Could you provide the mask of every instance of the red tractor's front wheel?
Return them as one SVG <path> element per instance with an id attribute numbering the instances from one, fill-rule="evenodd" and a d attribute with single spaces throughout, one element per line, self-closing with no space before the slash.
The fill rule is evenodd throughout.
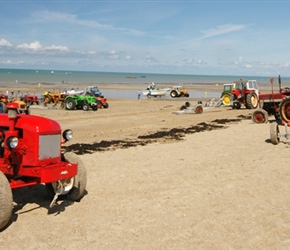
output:
<path id="1" fill-rule="evenodd" d="M 287 122 L 289 122 L 290 120 L 290 98 L 285 98 L 285 100 L 284 98 L 280 104 L 279 109 L 279 111 L 281 120 L 283 120 Z"/>
<path id="2" fill-rule="evenodd" d="M 260 124 L 261 123 L 267 123 L 268 121 L 268 113 L 263 109 L 258 109 L 253 112 L 251 117 L 253 122 L 256 123 Z"/>
<path id="3" fill-rule="evenodd" d="M 7 225 L 10 219 L 12 214 L 13 204 L 12 192 L 8 181 L 5 175 L 0 171 L 0 216 L 0 230 Z"/>
<path id="4" fill-rule="evenodd" d="M 63 154 L 64 161 L 74 163 L 78 163 L 78 171 L 77 175 L 72 178 L 62 181 L 51 183 L 46 184 L 47 189 L 49 193 L 53 196 L 57 193 L 62 197 L 66 197 L 66 196 L 70 199 L 74 201 L 78 201 L 79 200 L 84 196 L 87 180 L 86 169 L 84 164 L 81 160 L 76 154 L 71 152 L 66 152 L 68 153 Z"/>

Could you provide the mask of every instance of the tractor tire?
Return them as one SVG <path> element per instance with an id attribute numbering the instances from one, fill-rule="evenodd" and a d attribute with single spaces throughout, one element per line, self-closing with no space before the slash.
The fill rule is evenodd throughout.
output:
<path id="1" fill-rule="evenodd" d="M 235 109 L 240 109 L 241 107 L 241 103 L 239 102 L 234 102 L 232 108 Z"/>
<path id="2" fill-rule="evenodd" d="M 76 201 L 80 200 L 84 195 L 87 181 L 86 169 L 84 164 L 76 154 L 72 152 L 66 152 L 66 153 L 62 155 L 64 161 L 74 163 L 78 163 L 78 171 L 77 175 L 72 178 L 68 181 L 68 185 L 59 196 L 59 198 L 63 199 L 68 198 L 71 200 Z M 55 194 L 56 183 L 46 183 L 45 186 L 50 198 L 53 198 Z"/>
<path id="3" fill-rule="evenodd" d="M 183 96 L 187 97 L 191 96 L 187 93 Z"/>
<path id="4" fill-rule="evenodd" d="M 203 107 L 201 106 L 196 106 L 195 109 L 195 113 L 198 114 L 202 114 L 203 112 Z"/>
<path id="5" fill-rule="evenodd" d="M 86 103 L 84 103 L 82 107 L 82 108 L 84 111 L 88 111 L 89 109 L 89 105 Z"/>
<path id="6" fill-rule="evenodd" d="M 52 97 L 48 95 L 45 95 L 44 98 L 44 102 L 48 104 L 50 104 L 52 101 Z"/>
<path id="7" fill-rule="evenodd" d="M 98 109 L 101 109 L 103 106 L 102 102 L 99 100 L 96 101 L 96 102 Z"/>
<path id="8" fill-rule="evenodd" d="M 170 92 L 170 96 L 173 98 L 178 97 L 178 95 L 177 91 L 173 90 Z"/>
<path id="9" fill-rule="evenodd" d="M 6 226 L 10 219 L 12 214 L 13 204 L 13 198 L 11 189 L 8 181 L 6 177 L 3 173 L 4 172 L 0 171 L 0 216 L 0 230 Z"/>
<path id="10" fill-rule="evenodd" d="M 270 138 L 273 145 L 277 145 L 279 143 L 280 139 L 278 136 L 279 132 L 279 127 L 277 123 L 276 122 L 272 122 L 274 123 L 271 123 L 270 130 Z"/>
<path id="11" fill-rule="evenodd" d="M 97 111 L 98 109 L 98 105 L 93 105 L 92 108 L 93 111 Z"/>
<path id="12" fill-rule="evenodd" d="M 253 122 L 259 124 L 263 123 L 267 123 L 268 121 L 268 113 L 263 109 L 258 109 L 254 111 L 251 116 Z"/>
<path id="13" fill-rule="evenodd" d="M 69 193 L 68 195 L 70 200 L 76 201 L 80 200 L 84 195 L 87 181 L 87 177 L 86 170 L 85 166 L 83 162 L 75 153 L 71 152 L 68 152 L 63 155 L 66 162 L 78 163 L 78 172 L 76 176 L 74 178 L 74 184 L 72 189 Z"/>
<path id="14" fill-rule="evenodd" d="M 107 104 L 106 102 L 103 106 L 103 108 L 107 109 L 109 106 L 108 102 Z"/>
<path id="15" fill-rule="evenodd" d="M 280 104 L 279 109 L 279 111 L 281 120 L 287 122 L 287 123 L 290 122 L 290 98 L 285 98 L 285 100 L 284 98 Z"/>
<path id="16" fill-rule="evenodd" d="M 258 106 L 258 97 L 256 93 L 254 92 L 252 92 L 246 96 L 246 107 L 249 109 L 256 109 Z"/>
<path id="17" fill-rule="evenodd" d="M 76 103 L 74 99 L 72 98 L 68 98 L 65 103 L 66 110 L 75 110 L 76 106 Z"/>
<path id="18" fill-rule="evenodd" d="M 222 94 L 221 97 L 223 99 L 222 104 L 225 105 L 229 105 L 231 100 L 231 96 L 230 93 L 225 92 L 225 93 Z"/>

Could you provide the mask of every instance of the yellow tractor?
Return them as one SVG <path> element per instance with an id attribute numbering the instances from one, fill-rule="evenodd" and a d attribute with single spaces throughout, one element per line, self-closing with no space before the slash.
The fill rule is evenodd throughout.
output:
<path id="1" fill-rule="evenodd" d="M 173 86 L 172 90 L 170 91 L 170 95 L 172 98 L 181 97 L 189 97 L 189 94 L 187 90 L 181 86 Z"/>

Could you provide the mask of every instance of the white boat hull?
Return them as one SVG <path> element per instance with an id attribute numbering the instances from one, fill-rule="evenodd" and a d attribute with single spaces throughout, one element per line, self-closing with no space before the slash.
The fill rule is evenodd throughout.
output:
<path id="1" fill-rule="evenodd" d="M 167 89 L 158 89 L 154 90 L 156 89 L 150 91 L 150 95 L 153 96 L 164 96 L 168 95 L 171 89 L 169 88 Z M 149 94 L 149 90 L 144 90 L 142 91 L 143 95 L 148 96 Z"/>

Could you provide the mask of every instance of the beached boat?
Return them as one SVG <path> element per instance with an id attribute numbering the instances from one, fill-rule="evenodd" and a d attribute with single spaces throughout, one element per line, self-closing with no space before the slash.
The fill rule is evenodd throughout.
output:
<path id="1" fill-rule="evenodd" d="M 148 96 L 146 97 L 151 97 L 151 96 L 155 97 L 159 96 L 159 97 L 168 95 L 170 93 L 171 89 L 172 88 L 157 88 L 155 84 L 154 83 L 153 81 L 152 84 L 147 87 L 147 89 L 142 91 L 143 95 Z"/>
<path id="2" fill-rule="evenodd" d="M 71 88 L 73 89 L 63 91 L 62 94 L 75 95 L 80 95 L 84 93 L 84 90 L 82 90 Z"/>

